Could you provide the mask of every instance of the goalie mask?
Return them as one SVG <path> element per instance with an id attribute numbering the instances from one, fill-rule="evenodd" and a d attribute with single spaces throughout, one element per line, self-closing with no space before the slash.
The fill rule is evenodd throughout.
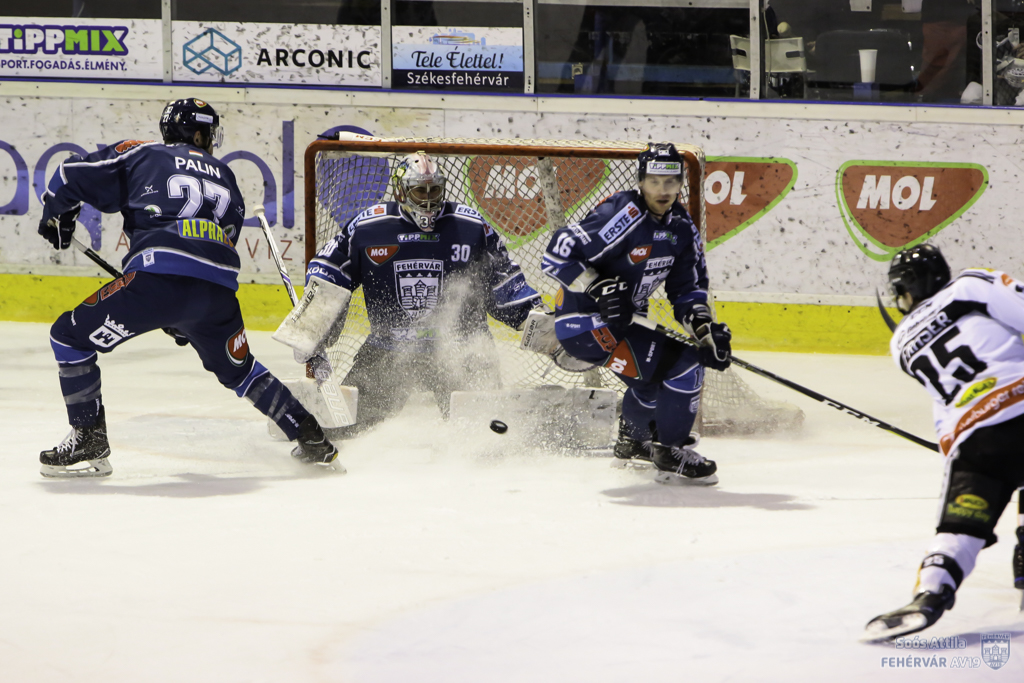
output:
<path id="1" fill-rule="evenodd" d="M 949 266 L 938 248 L 930 244 L 924 244 L 899 252 L 893 259 L 888 274 L 889 284 L 898 309 L 905 314 L 910 312 L 916 305 L 934 295 L 950 282 L 951 276 Z"/>
<path id="2" fill-rule="evenodd" d="M 223 141 L 223 130 L 219 124 L 219 117 L 213 107 L 204 101 L 193 98 L 174 100 L 167 104 L 162 113 L 159 126 L 165 143 L 181 142 L 194 144 L 194 133 L 199 132 L 207 139 L 210 149 L 220 147 Z"/>
<path id="3" fill-rule="evenodd" d="M 420 229 L 428 232 L 433 230 L 436 219 L 444 203 L 446 180 L 435 161 L 424 152 L 416 152 L 405 157 L 397 166 L 392 177 L 393 187 L 396 200 Z"/>

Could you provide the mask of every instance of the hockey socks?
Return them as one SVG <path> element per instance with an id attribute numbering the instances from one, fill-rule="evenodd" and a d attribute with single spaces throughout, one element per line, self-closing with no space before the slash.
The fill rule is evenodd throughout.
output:
<path id="1" fill-rule="evenodd" d="M 246 398 L 262 413 L 268 417 L 280 427 L 288 439 L 294 441 L 299 435 L 299 427 L 310 414 L 287 388 L 263 366 L 257 360 L 246 378 L 235 390 L 237 396 Z"/>
<path id="2" fill-rule="evenodd" d="M 73 426 L 91 426 L 97 421 L 101 405 L 101 382 L 99 366 L 94 361 L 83 364 L 58 363 L 59 380 L 68 415 L 69 423 Z"/>

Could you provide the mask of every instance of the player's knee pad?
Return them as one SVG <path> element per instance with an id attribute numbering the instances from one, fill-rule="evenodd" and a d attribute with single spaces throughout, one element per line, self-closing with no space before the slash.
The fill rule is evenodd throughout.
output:
<path id="1" fill-rule="evenodd" d="M 994 529 L 1000 515 L 1008 501 L 1011 493 L 1003 483 L 998 480 L 976 472 L 958 470 L 955 462 L 948 481 L 937 529 L 937 533 L 962 534 L 985 540 L 987 546 L 994 544 L 997 540 Z"/>

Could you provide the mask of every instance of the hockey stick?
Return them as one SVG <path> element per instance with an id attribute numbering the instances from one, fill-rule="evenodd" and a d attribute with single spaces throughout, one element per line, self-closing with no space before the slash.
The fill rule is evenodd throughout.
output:
<path id="1" fill-rule="evenodd" d="M 883 304 L 880 291 L 876 289 L 876 299 L 879 311 L 885 323 L 891 332 L 895 332 L 897 325 L 888 313 Z"/>
<path id="2" fill-rule="evenodd" d="M 321 396 L 336 426 L 347 426 L 355 423 L 339 383 L 335 377 L 330 363 L 324 354 L 312 357 L 309 362 Z M 298 298 L 279 252 L 268 221 L 265 214 L 265 207 L 261 204 L 254 207 L 253 212 L 258 219 L 269 246 L 272 257 L 278 269 L 293 307 L 298 304 Z"/>
<path id="3" fill-rule="evenodd" d="M 776 382 L 805 395 L 827 406 L 849 415 L 871 425 L 893 433 L 931 450 L 938 451 L 938 445 L 921 438 L 835 400 L 745 361 L 733 355 L 731 359 L 732 364 L 736 365 L 756 374 Z M 641 316 L 634 315 L 633 322 L 659 332 L 691 346 L 700 347 L 699 343 L 695 340 L 663 326 L 648 318 Z"/>
<path id="4" fill-rule="evenodd" d="M 81 251 L 86 256 L 109 274 L 116 279 L 123 278 L 123 273 L 110 264 L 97 253 L 72 235 L 71 240 L 75 247 Z M 185 346 L 189 343 L 186 337 L 179 331 L 173 328 L 161 328 L 165 333 L 172 337 L 178 346 Z"/>

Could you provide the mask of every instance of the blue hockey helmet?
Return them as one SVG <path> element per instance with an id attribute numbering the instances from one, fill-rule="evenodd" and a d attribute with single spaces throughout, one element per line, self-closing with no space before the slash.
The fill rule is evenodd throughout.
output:
<path id="1" fill-rule="evenodd" d="M 638 155 L 638 181 L 642 182 L 648 173 L 656 175 L 682 176 L 683 170 L 683 161 L 681 156 L 674 145 L 668 141 L 661 143 L 648 143 L 647 147 Z"/>
<path id="2" fill-rule="evenodd" d="M 180 142 L 193 143 L 194 133 L 200 131 L 212 144 L 213 148 L 219 147 L 223 140 L 223 130 L 219 124 L 219 116 L 211 105 L 201 100 L 193 98 L 171 101 L 165 106 L 160 121 L 160 129 L 164 142 Z"/>
<path id="3" fill-rule="evenodd" d="M 888 273 L 888 281 L 898 309 L 905 314 L 910 312 L 917 304 L 933 296 L 949 283 L 951 279 L 950 269 L 939 248 L 933 245 L 925 243 L 899 252 L 892 261 Z"/>

